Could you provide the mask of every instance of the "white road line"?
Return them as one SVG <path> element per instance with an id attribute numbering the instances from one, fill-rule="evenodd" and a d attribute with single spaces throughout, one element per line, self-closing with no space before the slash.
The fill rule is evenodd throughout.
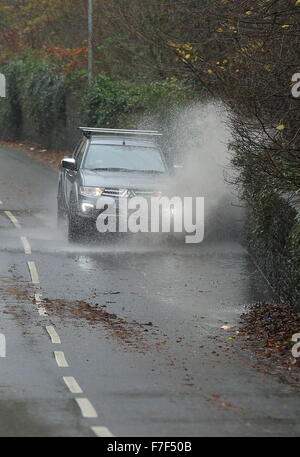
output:
<path id="1" fill-rule="evenodd" d="M 82 394 L 83 392 L 81 388 L 77 382 L 74 377 L 63 377 L 63 379 L 64 381 L 71 393 L 76 394 Z"/>
<path id="2" fill-rule="evenodd" d="M 17 229 L 21 229 L 21 225 L 15 216 L 9 211 L 5 211 L 6 216 L 9 218 L 12 223 Z"/>
<path id="3" fill-rule="evenodd" d="M 55 351 L 54 354 L 56 361 L 58 366 L 62 368 L 66 368 L 69 367 L 69 366 L 66 360 L 64 353 L 60 351 Z"/>
<path id="4" fill-rule="evenodd" d="M 6 338 L 4 334 L 0 333 L 0 357 L 2 358 L 6 358 Z"/>
<path id="5" fill-rule="evenodd" d="M 32 282 L 34 284 L 38 284 L 40 283 L 38 274 L 37 269 L 35 262 L 31 262 L 33 261 L 29 262 L 28 261 L 28 265 L 31 276 Z"/>
<path id="6" fill-rule="evenodd" d="M 104 438 L 108 437 L 112 437 L 114 436 L 107 427 L 97 426 L 93 426 L 95 427 L 91 427 L 91 429 L 96 435 L 96 436 Z"/>
<path id="7" fill-rule="evenodd" d="M 49 315 L 48 314 L 45 308 L 41 306 L 38 306 L 38 310 L 39 314 L 41 317 L 45 317 Z"/>
<path id="8" fill-rule="evenodd" d="M 47 326 L 46 329 L 50 337 L 53 344 L 61 344 L 61 342 L 60 338 L 58 334 L 53 326 Z"/>
<path id="9" fill-rule="evenodd" d="M 48 314 L 46 310 L 42 305 L 41 307 L 42 299 L 42 295 L 40 294 L 35 294 L 35 299 L 37 306 L 39 314 L 39 315 L 43 317 L 48 316 Z"/>
<path id="10" fill-rule="evenodd" d="M 24 249 L 26 255 L 31 255 L 32 253 L 31 247 L 29 242 L 27 238 L 25 237 L 21 237 L 21 239 Z"/>
<path id="11" fill-rule="evenodd" d="M 76 401 L 81 411 L 83 417 L 86 418 L 96 418 L 99 416 L 98 415 L 95 409 L 91 403 L 87 398 L 75 398 Z"/>
<path id="12" fill-rule="evenodd" d="M 35 300 L 38 305 L 40 305 L 42 302 L 42 294 L 35 294 Z"/>

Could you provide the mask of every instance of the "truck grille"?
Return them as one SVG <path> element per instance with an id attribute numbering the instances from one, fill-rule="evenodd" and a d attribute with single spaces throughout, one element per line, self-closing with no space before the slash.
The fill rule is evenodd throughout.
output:
<path id="1" fill-rule="evenodd" d="M 125 197 L 129 198 L 140 197 L 138 196 L 149 197 L 156 196 L 157 192 L 153 191 L 134 189 L 121 189 L 105 188 L 105 189 L 102 195 L 104 196 L 116 198 L 125 198 Z"/>

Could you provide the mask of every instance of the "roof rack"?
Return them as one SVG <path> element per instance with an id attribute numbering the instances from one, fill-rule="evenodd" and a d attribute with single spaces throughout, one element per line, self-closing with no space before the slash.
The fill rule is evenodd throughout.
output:
<path id="1" fill-rule="evenodd" d="M 79 131 L 80 129 L 84 135 L 88 138 L 92 135 L 101 135 L 105 134 L 118 135 L 125 136 L 123 135 L 144 136 L 152 136 L 150 137 L 159 136 L 157 137 L 163 136 L 163 134 L 157 131 L 143 130 L 137 130 L 115 129 L 95 128 L 83 127 L 79 127 Z"/>

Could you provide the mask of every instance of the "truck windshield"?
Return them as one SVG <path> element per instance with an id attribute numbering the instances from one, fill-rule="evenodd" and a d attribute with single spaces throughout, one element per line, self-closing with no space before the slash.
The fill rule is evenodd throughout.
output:
<path id="1" fill-rule="evenodd" d="M 162 173 L 166 171 L 164 163 L 162 159 L 160 151 L 154 147 L 153 147 L 118 145 L 111 145 L 91 144 L 87 154 L 82 168 L 93 170 L 114 170 L 150 172 Z"/>

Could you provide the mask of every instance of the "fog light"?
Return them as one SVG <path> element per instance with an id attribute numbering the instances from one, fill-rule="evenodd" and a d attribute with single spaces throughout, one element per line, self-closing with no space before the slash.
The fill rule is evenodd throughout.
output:
<path id="1" fill-rule="evenodd" d="M 84 203 L 81 203 L 81 209 L 83 213 L 87 213 L 95 209 L 95 205 L 91 203 L 86 202 L 82 202 Z"/>

